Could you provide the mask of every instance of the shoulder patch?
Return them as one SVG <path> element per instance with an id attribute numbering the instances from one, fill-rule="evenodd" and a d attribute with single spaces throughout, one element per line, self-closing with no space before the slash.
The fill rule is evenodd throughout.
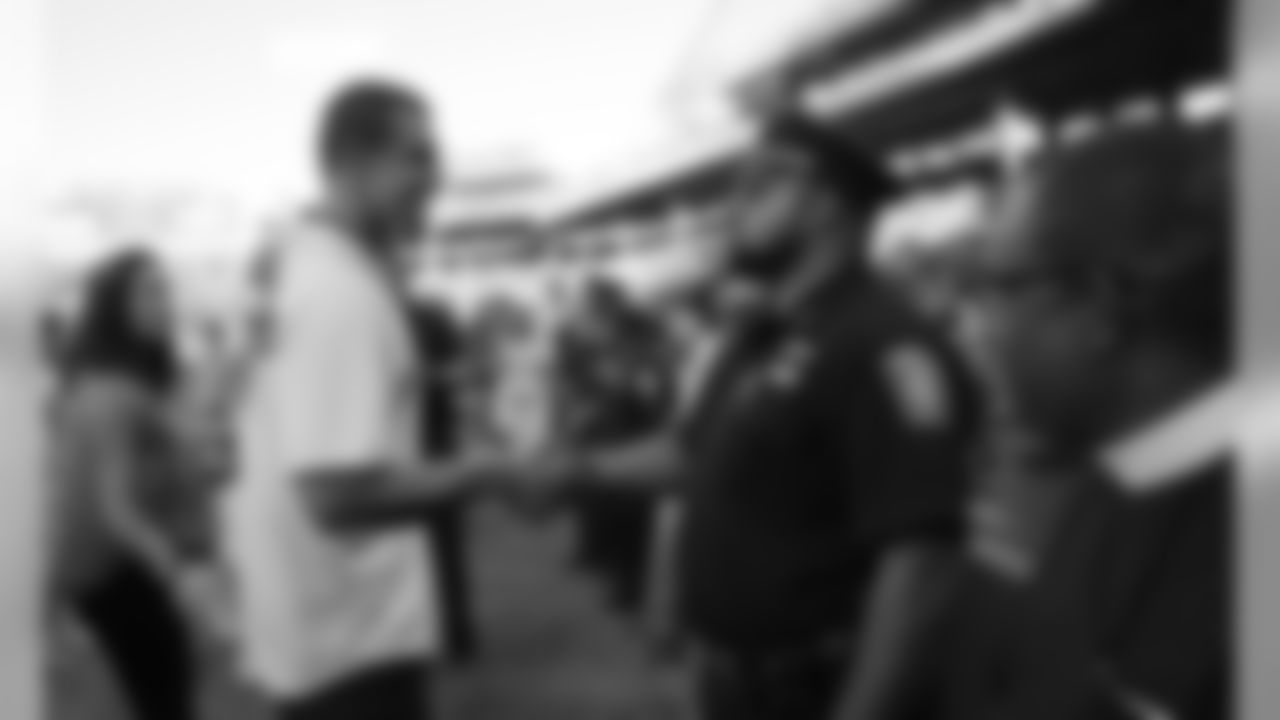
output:
<path id="1" fill-rule="evenodd" d="M 951 401 L 943 370 L 928 349 L 918 345 L 904 343 L 893 347 L 883 357 L 882 364 L 888 394 L 909 428 L 920 431 L 932 431 L 945 428 L 951 421 Z"/>

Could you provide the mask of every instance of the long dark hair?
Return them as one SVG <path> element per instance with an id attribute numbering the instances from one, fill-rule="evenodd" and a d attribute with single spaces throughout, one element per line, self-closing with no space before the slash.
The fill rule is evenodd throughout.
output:
<path id="1" fill-rule="evenodd" d="M 90 275 L 82 314 L 63 364 L 63 380 L 69 381 L 89 373 L 104 372 L 119 374 L 140 382 L 151 390 L 168 392 L 177 381 L 179 369 L 175 350 L 167 338 L 152 337 L 138 327 L 132 315 L 132 294 L 138 281 L 147 272 L 154 271 L 159 265 L 156 259 L 144 250 L 132 249 L 118 253 L 105 261 Z"/>

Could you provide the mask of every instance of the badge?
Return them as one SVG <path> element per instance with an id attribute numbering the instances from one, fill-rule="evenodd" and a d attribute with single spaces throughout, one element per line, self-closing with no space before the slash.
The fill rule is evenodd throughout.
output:
<path id="1" fill-rule="evenodd" d="M 937 363 L 927 350 L 915 345 L 901 345 L 892 349 L 883 359 L 890 394 L 907 424 L 913 429 L 923 431 L 937 430 L 946 427 L 950 420 L 950 409 L 946 381 Z"/>

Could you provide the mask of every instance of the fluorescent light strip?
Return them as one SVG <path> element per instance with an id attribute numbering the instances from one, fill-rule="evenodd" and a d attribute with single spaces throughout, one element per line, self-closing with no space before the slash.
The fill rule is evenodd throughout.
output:
<path id="1" fill-rule="evenodd" d="M 1233 96 L 1230 88 L 1223 83 L 1213 82 L 1192 87 L 1183 92 L 1178 101 L 1178 111 L 1181 118 L 1188 123 L 1196 124 L 1210 122 L 1228 115 L 1233 108 Z"/>
<path id="2" fill-rule="evenodd" d="M 919 83 L 933 79 L 1024 43 L 1084 14 L 1098 4 L 1098 0 L 1025 0 L 1008 5 L 1008 9 L 994 10 L 957 30 L 939 37 L 931 43 L 904 50 L 868 67 L 859 67 L 823 86 L 816 88 L 805 97 L 806 103 L 818 114 L 838 114 L 864 106 Z"/>
<path id="3" fill-rule="evenodd" d="M 808 48 L 824 46 L 837 41 L 842 36 L 856 28 L 869 26 L 888 19 L 899 12 L 912 10 L 912 5 L 920 5 L 922 0 L 863 0 L 856 2 L 848 0 L 835 0 L 834 4 L 829 2 L 825 12 L 816 16 L 814 22 L 803 31 L 794 45 L 798 55 Z M 934 0 L 923 0 L 926 4 Z"/>
<path id="4" fill-rule="evenodd" d="M 1137 97 L 1124 102 L 1117 107 L 1114 116 L 1114 122 L 1119 125 L 1126 126 L 1141 126 L 1154 124 L 1160 120 L 1165 113 L 1167 108 L 1161 101 L 1153 97 Z"/>

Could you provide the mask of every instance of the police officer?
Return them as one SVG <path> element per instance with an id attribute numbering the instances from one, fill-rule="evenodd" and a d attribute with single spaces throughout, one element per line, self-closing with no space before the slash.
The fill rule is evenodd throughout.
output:
<path id="1" fill-rule="evenodd" d="M 734 198 L 735 221 L 726 258 L 731 271 L 769 289 L 768 306 L 740 330 L 725 351 L 687 425 L 676 436 L 586 457 L 589 474 L 605 481 L 657 485 L 664 480 L 686 492 L 687 514 L 678 559 L 683 620 L 702 647 L 701 700 L 709 720 L 885 719 L 903 696 L 910 668 L 937 604 L 943 601 L 960 540 L 967 487 L 966 460 L 975 411 L 974 391 L 951 347 L 906 302 L 876 281 L 864 258 L 872 213 L 896 190 L 880 168 L 812 123 L 788 113 L 770 120 L 760 147 L 743 167 Z"/>
<path id="2" fill-rule="evenodd" d="M 980 560 L 949 624 L 960 641 L 938 643 L 952 658 L 945 678 L 946 718 L 1140 719 L 1219 720 L 1230 718 L 1230 447 L 1237 416 L 1230 388 L 1220 388 L 1230 368 L 1230 196 L 1224 139 L 1192 136 L 1181 127 L 1125 131 L 1050 158 L 1039 173 L 1008 191 L 981 246 L 975 288 L 987 321 L 990 356 L 1011 393 L 1017 418 L 1077 461 L 1071 497 L 1044 550 L 1024 577 L 994 571 Z"/>
<path id="3" fill-rule="evenodd" d="M 587 288 L 585 328 L 565 346 L 560 369 L 569 413 L 564 429 L 569 441 L 583 448 L 614 444 L 649 435 L 667 417 L 672 401 L 671 374 L 666 355 L 666 339 L 658 321 L 640 309 L 619 284 L 602 279 Z M 584 566 L 604 578 L 613 606 L 625 612 L 637 610 L 645 592 L 645 569 L 648 564 L 654 506 L 651 498 L 613 491 L 606 487 L 582 493 L 578 505 L 579 554 Z"/>

